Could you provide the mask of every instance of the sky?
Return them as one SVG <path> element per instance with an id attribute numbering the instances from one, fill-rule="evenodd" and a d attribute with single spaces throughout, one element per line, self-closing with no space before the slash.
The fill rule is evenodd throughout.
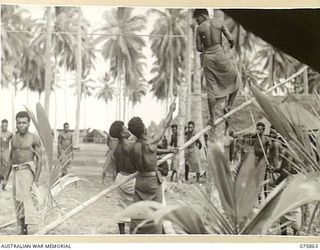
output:
<path id="1" fill-rule="evenodd" d="M 50 121 L 52 128 L 62 128 L 64 122 L 69 122 L 71 129 L 75 127 L 76 113 L 76 102 L 75 89 L 67 89 L 67 103 L 64 102 L 65 90 L 65 86 L 66 80 L 69 86 L 75 83 L 75 76 L 71 74 L 66 75 L 62 72 L 58 76 L 58 85 L 61 87 L 55 93 L 51 92 L 50 109 Z M 80 129 L 85 128 L 93 128 L 108 131 L 109 127 L 116 117 L 115 110 L 115 100 L 107 104 L 103 101 L 93 97 L 86 98 L 85 105 L 83 101 L 81 105 L 80 124 Z M 164 102 L 158 102 L 151 92 L 142 98 L 142 101 L 133 108 L 129 108 L 129 116 L 140 116 L 147 126 L 153 121 L 158 124 L 166 116 L 166 106 Z M 104 21 L 102 17 L 104 12 L 112 8 L 97 6 L 86 6 L 82 8 L 84 16 L 90 23 L 92 27 L 96 28 L 102 25 Z M 16 94 L 14 109 L 15 113 L 26 108 L 23 107 L 28 106 L 31 110 L 35 111 L 36 104 L 39 100 L 38 93 L 30 93 L 29 103 L 27 100 L 27 92 L 18 90 Z M 8 119 L 12 124 L 12 111 L 11 98 L 12 90 L 8 89 L 0 89 L 0 119 Z M 143 52 L 147 58 L 147 65 L 144 71 L 144 75 L 147 80 L 151 79 L 150 71 L 153 60 L 147 36 L 145 38 L 147 45 L 143 50 Z M 91 78 L 97 79 L 102 78 L 105 72 L 107 66 L 103 59 L 99 56 L 95 65 L 96 69 Z M 22 7 L 30 11 L 32 18 L 42 18 L 44 9 L 42 6 L 30 5 L 23 5 Z M 155 20 L 155 16 L 148 17 L 145 30 L 140 33 L 144 34 L 149 34 L 153 27 Z M 146 8 L 135 8 L 134 14 L 146 14 L 148 9 Z M 44 93 L 40 100 L 44 104 Z M 95 85 L 100 83 L 96 81 Z"/>

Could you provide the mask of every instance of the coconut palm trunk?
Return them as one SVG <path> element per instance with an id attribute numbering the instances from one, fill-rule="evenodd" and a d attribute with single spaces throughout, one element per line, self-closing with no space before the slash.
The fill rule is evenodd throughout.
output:
<path id="1" fill-rule="evenodd" d="M 68 87 L 67 78 L 67 62 L 66 55 L 64 55 L 64 108 L 65 118 L 65 122 L 68 122 L 68 95 L 67 91 Z"/>
<path id="2" fill-rule="evenodd" d="M 80 137 L 79 127 L 80 119 L 80 110 L 81 94 L 82 66 L 81 44 L 81 25 L 82 15 L 80 7 L 79 8 L 79 22 L 78 26 L 77 43 L 77 90 L 77 94 L 76 113 L 76 121 L 74 146 L 77 148 L 79 147 Z"/>
<path id="3" fill-rule="evenodd" d="M 193 114 L 194 120 L 196 121 L 195 126 L 196 131 L 200 131 L 201 130 L 203 125 L 202 112 L 202 104 L 201 83 L 201 70 L 200 58 L 197 51 L 194 49 L 194 59 L 193 57 L 194 62 L 194 66 L 193 64 L 194 70 L 194 75 L 193 79 L 194 87 L 193 100 L 192 98 Z M 195 48 L 196 48 L 195 43 L 195 39 L 193 39 L 194 41 L 194 48 Z M 195 30 L 194 33 L 195 35 Z"/>
<path id="4" fill-rule="evenodd" d="M 12 131 L 15 131 L 15 126 L 16 128 L 15 123 L 15 83 L 13 80 L 11 86 L 10 84 L 11 92 L 11 99 L 12 115 Z M 11 79 L 13 79 L 13 74 L 11 71 Z"/>
<path id="5" fill-rule="evenodd" d="M 187 93 L 186 110 L 186 120 L 188 121 L 192 120 L 192 113 L 191 108 L 192 98 L 191 83 L 191 79 L 190 82 L 187 82 Z"/>
<path id="6" fill-rule="evenodd" d="M 51 83 L 51 56 L 52 40 L 51 42 L 52 36 L 52 23 L 51 25 L 52 20 L 52 16 L 51 11 L 52 13 L 52 7 L 47 7 L 47 24 L 46 31 L 47 29 L 46 40 L 46 48 L 45 52 L 46 58 L 46 62 L 45 81 L 45 111 L 48 118 L 49 118 L 49 108 L 50 103 Z"/>
<path id="7" fill-rule="evenodd" d="M 169 91 L 169 103 L 172 103 L 173 97 L 173 88 L 174 68 L 174 61 L 173 63 L 174 57 L 174 50 L 172 41 L 172 37 L 169 37 L 169 41 L 170 55 L 170 74 Z M 170 30 L 169 34 L 172 35 L 172 27 L 170 24 Z M 169 110 L 169 105 L 168 108 Z M 168 113 L 168 110 L 167 111 Z"/>
<path id="8" fill-rule="evenodd" d="M 188 85 L 191 85 L 191 80 L 192 48 L 192 31 L 190 27 L 191 21 L 191 10 L 188 14 L 187 31 L 188 35 L 186 39 L 187 48 L 186 53 L 186 82 L 182 81 L 180 84 L 179 99 L 179 108 L 178 131 L 178 145 L 183 145 L 185 142 L 185 129 L 184 129 L 186 122 L 186 117 L 187 97 Z M 184 180 L 185 166 L 185 160 L 184 151 L 180 151 L 178 158 L 178 177 L 180 181 Z"/>
<path id="9" fill-rule="evenodd" d="M 118 85 L 117 88 L 118 92 L 117 97 L 118 97 L 117 104 L 118 102 L 117 113 L 117 120 L 121 119 L 121 95 L 122 91 L 121 74 L 121 65 L 119 61 L 121 60 L 118 60 L 117 68 L 118 66 L 117 85 Z"/>

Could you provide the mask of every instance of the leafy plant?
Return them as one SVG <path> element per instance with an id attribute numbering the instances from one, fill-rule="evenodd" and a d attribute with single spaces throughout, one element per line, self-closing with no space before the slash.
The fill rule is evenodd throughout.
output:
<path id="1" fill-rule="evenodd" d="M 33 123 L 35 126 L 41 141 L 41 148 L 42 152 L 40 157 L 41 161 L 41 179 L 38 184 L 33 184 L 32 189 L 32 196 L 38 213 L 37 216 L 39 223 L 39 232 L 41 233 L 46 225 L 49 213 L 54 208 L 57 203 L 57 199 L 63 190 L 68 186 L 83 179 L 78 177 L 73 176 L 70 174 L 61 177 L 61 172 L 68 162 L 72 153 L 62 153 L 58 160 L 54 163 L 53 156 L 53 134 L 47 117 L 43 108 L 39 102 L 36 107 L 37 117 L 29 110 L 27 110 Z"/>
<path id="2" fill-rule="evenodd" d="M 203 213 L 199 214 L 200 210 L 192 206 L 184 205 L 169 207 L 156 206 L 153 202 L 146 201 L 137 203 L 122 212 L 122 215 L 136 219 L 143 219 L 144 211 L 148 211 L 148 221 L 152 221 L 157 224 L 161 223 L 165 220 L 169 220 L 178 225 L 185 233 L 200 234 L 212 233 L 219 234 L 271 234 L 280 228 L 276 224 L 281 217 L 293 210 L 311 202 L 320 200 L 320 177 L 319 164 L 316 160 L 314 147 L 311 146 L 309 131 L 304 127 L 299 126 L 298 121 L 286 113 L 286 109 L 281 109 L 274 104 L 257 89 L 253 86 L 251 89 L 265 115 L 279 133 L 283 140 L 289 154 L 295 159 L 291 162 L 299 173 L 291 175 L 272 190 L 264 201 L 260 203 L 258 198 L 264 182 L 265 163 L 263 158 L 257 165 L 253 150 L 249 152 L 241 164 L 234 178 L 231 173 L 230 168 L 218 146 L 209 144 L 208 151 L 208 165 L 213 174 L 215 188 L 212 192 L 218 191 L 219 199 L 210 196 L 202 190 L 195 188 L 194 191 L 201 202 Z"/>

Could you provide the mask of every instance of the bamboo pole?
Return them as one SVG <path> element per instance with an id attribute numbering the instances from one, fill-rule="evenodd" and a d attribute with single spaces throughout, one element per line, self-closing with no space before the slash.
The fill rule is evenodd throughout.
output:
<path id="1" fill-rule="evenodd" d="M 109 187 L 96 195 L 70 211 L 61 217 L 57 220 L 46 226 L 43 230 L 44 231 L 39 231 L 38 234 L 45 234 L 49 232 L 58 226 L 62 224 L 76 214 L 82 210 L 95 202 L 110 192 L 114 190 L 125 183 L 133 179 L 137 176 L 138 173 L 135 173 L 129 176 L 121 182 L 117 184 L 115 184 Z"/>
<path id="2" fill-rule="evenodd" d="M 16 218 L 15 220 L 13 220 L 4 224 L 0 225 L 0 229 L 6 228 L 7 227 L 17 222 Z"/>
<path id="3" fill-rule="evenodd" d="M 46 226 L 43 230 L 38 232 L 38 234 L 45 234 L 49 232 L 58 226 L 62 224 L 76 214 L 82 210 L 95 202 L 104 196 L 135 177 L 139 174 L 137 172 L 125 178 L 122 182 L 113 185 L 104 190 L 82 204 L 73 209 L 57 220 Z M 225 119 L 231 116 L 250 104 L 252 103 L 255 98 L 251 98 L 251 99 L 245 102 L 225 115 L 217 119 L 214 123 L 214 125 L 221 123 Z M 208 125 L 183 145 L 179 149 L 180 152 L 196 141 L 198 138 L 211 129 L 211 125 Z M 306 67 L 303 68 L 286 80 L 274 86 L 266 91 L 265 94 L 272 92 L 276 88 L 282 85 L 291 80 L 304 71 Z M 169 154 L 160 160 L 156 162 L 158 166 L 175 155 L 173 154 Z"/>

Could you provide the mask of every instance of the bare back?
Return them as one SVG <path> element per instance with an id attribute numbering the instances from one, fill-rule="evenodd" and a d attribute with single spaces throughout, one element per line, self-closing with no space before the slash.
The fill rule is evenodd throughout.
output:
<path id="1" fill-rule="evenodd" d="M 197 34 L 198 40 L 199 38 L 204 49 L 205 50 L 217 44 L 221 44 L 222 40 L 222 29 L 223 27 L 221 22 L 215 22 L 211 19 L 207 19 L 207 20 L 200 24 L 197 29 Z"/>
<path id="2" fill-rule="evenodd" d="M 14 136 L 11 143 L 12 145 L 11 152 L 11 156 L 12 164 L 20 164 L 28 162 L 33 161 L 35 156 L 36 156 L 35 152 L 40 146 L 39 142 L 34 134 L 27 132 L 26 134 L 22 135 L 18 133 Z"/>

